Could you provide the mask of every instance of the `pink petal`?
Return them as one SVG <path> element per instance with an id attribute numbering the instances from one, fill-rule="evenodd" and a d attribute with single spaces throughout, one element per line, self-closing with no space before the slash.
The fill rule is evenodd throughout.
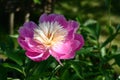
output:
<path id="1" fill-rule="evenodd" d="M 28 29 L 32 30 L 38 26 L 33 22 L 31 21 L 29 22 L 27 22 L 23 24 L 23 27 L 27 27 Z"/>
<path id="2" fill-rule="evenodd" d="M 84 40 L 83 36 L 79 34 L 75 34 L 75 40 L 78 40 L 75 42 L 79 44 L 79 45 L 77 49 L 75 50 L 80 50 L 84 45 Z"/>
<path id="3" fill-rule="evenodd" d="M 68 35 L 66 36 L 66 40 L 69 40 L 67 41 L 74 39 L 74 35 L 76 32 L 79 26 L 79 24 L 77 22 L 73 21 L 69 21 L 67 27 L 65 28 L 68 32 Z"/>
<path id="4" fill-rule="evenodd" d="M 64 56 L 60 56 L 60 59 L 71 59 L 75 57 L 75 52 L 71 52 L 71 53 L 63 55 Z"/>
<path id="5" fill-rule="evenodd" d="M 49 50 L 49 53 L 62 65 L 61 61 L 59 60 L 62 59 L 70 59 L 74 58 L 75 54 L 75 52 L 68 53 L 64 54 L 60 54 L 52 50 Z"/>
<path id="6" fill-rule="evenodd" d="M 45 22 L 54 22 L 54 19 L 59 15 L 57 14 L 52 14 L 48 15 L 44 13 L 44 15 L 43 13 L 39 20 L 40 23 Z"/>
<path id="7" fill-rule="evenodd" d="M 71 31 L 76 32 L 79 27 L 79 23 L 75 21 L 71 20 L 67 22 L 69 23 L 68 24 L 66 28 L 64 29 L 68 29 L 66 30 Z"/>
<path id="8" fill-rule="evenodd" d="M 22 38 L 20 35 L 18 38 L 18 41 L 21 47 L 26 50 L 32 52 L 40 52 L 42 53 L 47 50 L 46 49 L 42 44 L 39 44 L 34 41 L 32 40 L 34 39 L 28 38 Z"/>
<path id="9" fill-rule="evenodd" d="M 74 34 L 76 34 L 72 32 L 74 31 L 69 31 L 66 37 L 66 41 L 73 40 L 74 38 Z"/>
<path id="10" fill-rule="evenodd" d="M 33 36 L 33 31 L 36 26 L 37 28 L 37 26 L 34 22 L 30 21 L 32 22 L 28 22 L 24 23 L 23 27 L 20 27 L 19 31 L 18 31 L 20 35 L 21 36 L 25 37 L 29 37 L 32 38 Z"/>
<path id="11" fill-rule="evenodd" d="M 66 26 L 67 28 L 67 21 L 63 15 L 59 15 L 55 17 L 54 21 L 58 22 L 59 24 L 65 28 Z"/>
<path id="12" fill-rule="evenodd" d="M 60 60 L 60 56 L 64 55 L 65 54 L 61 54 L 57 53 L 51 49 L 49 51 L 50 55 L 52 55 L 59 63 L 59 64 L 63 65 L 62 64 Z"/>
<path id="13" fill-rule="evenodd" d="M 62 54 L 69 54 L 72 50 L 71 46 L 71 42 L 69 40 L 68 42 L 60 43 L 58 43 L 53 46 L 52 47 L 51 49 L 57 53 Z"/>
<path id="14" fill-rule="evenodd" d="M 74 57 L 74 54 L 71 54 L 72 51 L 71 42 L 69 41 L 64 43 L 60 43 L 56 45 L 54 45 L 51 49 L 50 47 L 49 52 L 62 66 L 62 62 L 61 64 L 60 59 L 69 59 Z"/>
<path id="15" fill-rule="evenodd" d="M 51 22 L 55 21 L 53 20 L 59 15 L 57 14 L 52 14 L 48 15 L 47 21 Z"/>
<path id="16" fill-rule="evenodd" d="M 43 15 L 42 13 L 42 15 L 39 19 L 40 24 L 42 22 L 58 22 L 61 26 L 66 27 L 67 27 L 67 22 L 64 16 L 59 14 L 52 14 L 48 15 L 44 13 Z"/>
<path id="17" fill-rule="evenodd" d="M 27 51 L 26 54 L 27 57 L 34 61 L 35 61 L 39 62 L 47 59 L 50 55 L 48 52 L 42 53 L 30 52 Z"/>
<path id="18" fill-rule="evenodd" d="M 45 13 L 41 15 L 39 19 L 39 23 L 42 22 L 46 21 L 47 19 L 47 14 Z"/>

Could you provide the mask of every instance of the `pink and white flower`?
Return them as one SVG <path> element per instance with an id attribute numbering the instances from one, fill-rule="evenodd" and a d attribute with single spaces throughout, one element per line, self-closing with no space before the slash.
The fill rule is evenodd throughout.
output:
<path id="1" fill-rule="evenodd" d="M 84 40 L 82 36 L 82 35 L 76 33 L 77 29 L 78 29 L 79 25 L 77 22 L 72 20 L 68 21 L 65 19 L 63 15 L 56 14 L 52 14 L 46 15 L 48 14 L 44 14 L 40 17 L 39 21 L 39 25 L 37 25 L 33 22 L 32 21 L 24 23 L 24 24 L 19 30 L 19 34 L 18 41 L 21 47 L 26 50 L 26 56 L 34 61 L 42 61 L 47 59 L 50 55 L 54 57 L 59 63 L 61 59 L 69 59 L 74 58 L 75 54 L 76 51 L 81 49 L 84 44 Z"/>

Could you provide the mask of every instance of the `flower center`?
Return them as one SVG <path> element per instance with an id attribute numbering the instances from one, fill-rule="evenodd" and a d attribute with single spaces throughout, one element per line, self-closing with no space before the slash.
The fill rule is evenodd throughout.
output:
<path id="1" fill-rule="evenodd" d="M 49 47 L 59 42 L 60 42 L 64 41 L 67 34 L 67 32 L 62 26 L 57 23 L 59 22 L 50 22 L 52 23 L 48 22 L 42 22 L 44 23 L 40 23 L 38 27 L 35 29 L 34 30 L 34 38 L 38 43 L 42 43 L 44 46 Z"/>

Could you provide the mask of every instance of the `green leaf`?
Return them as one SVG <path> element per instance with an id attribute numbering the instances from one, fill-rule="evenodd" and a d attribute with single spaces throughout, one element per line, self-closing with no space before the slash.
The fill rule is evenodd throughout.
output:
<path id="1" fill-rule="evenodd" d="M 87 23 L 84 24 L 83 30 L 88 33 L 88 36 L 92 37 L 91 40 L 93 39 L 97 41 L 96 42 L 98 41 L 100 34 L 101 29 L 100 26 L 96 21 L 92 20 L 93 21 L 89 20 L 85 22 Z"/>
<path id="2" fill-rule="evenodd" d="M 109 43 L 114 39 L 115 39 L 115 37 L 119 34 L 120 26 L 119 24 L 116 29 L 116 32 L 110 35 L 106 40 L 101 46 L 101 48 L 105 46 Z"/>
<path id="3" fill-rule="evenodd" d="M 0 80 L 7 80 L 7 69 L 0 64 Z"/>
<path id="4" fill-rule="evenodd" d="M 113 26 L 109 26 L 105 27 L 107 28 L 110 35 L 114 33 L 115 29 Z"/>
<path id="5" fill-rule="evenodd" d="M 105 80 L 105 77 L 101 75 L 97 76 L 96 77 L 94 80 Z"/>
<path id="6" fill-rule="evenodd" d="M 80 23 L 82 23 L 82 20 L 80 16 L 79 16 L 75 18 L 77 19 L 76 20 Z"/>
<path id="7" fill-rule="evenodd" d="M 87 20 L 84 24 L 84 26 L 87 26 L 92 24 L 96 24 L 97 22 L 97 21 L 89 19 L 90 20 Z"/>
<path id="8" fill-rule="evenodd" d="M 0 49 L 1 53 L 6 51 L 6 47 L 5 43 L 0 43 Z"/>
<path id="9" fill-rule="evenodd" d="M 25 71 L 27 73 L 26 80 L 34 80 L 32 79 L 37 80 L 38 80 L 42 77 L 45 76 L 52 75 L 52 70 L 51 73 L 49 69 L 49 71 L 46 70 L 50 67 L 51 62 L 53 62 L 53 58 L 49 57 L 51 58 L 49 58 L 45 61 L 40 62 L 38 63 L 39 62 L 34 62 L 29 60 L 27 64 L 26 62 Z M 48 73 L 50 72 L 50 74 Z"/>
<path id="10" fill-rule="evenodd" d="M 15 48 L 15 45 L 13 39 L 10 37 L 8 37 L 6 42 L 1 43 L 0 46 L 0 51 L 7 57 L 9 58 L 7 59 L 10 59 L 20 65 L 23 65 L 23 61 L 24 57 L 23 50 Z"/>
<path id="11" fill-rule="evenodd" d="M 93 51 L 93 48 L 91 47 L 87 47 L 89 48 L 83 48 L 79 51 L 76 53 L 79 55 L 83 54 L 87 54 Z"/>
<path id="12" fill-rule="evenodd" d="M 22 65 L 23 65 L 23 62 L 24 54 L 20 52 L 22 51 L 10 52 L 12 51 L 7 51 L 5 55 L 10 59 L 17 63 L 17 64 Z"/>
<path id="13" fill-rule="evenodd" d="M 8 49 L 13 51 L 15 47 L 14 43 L 13 38 L 9 37 L 8 36 L 6 45 Z"/>
<path id="14" fill-rule="evenodd" d="M 115 59 L 115 63 L 119 65 L 120 67 L 120 54 L 116 55 L 114 55 L 113 58 Z"/>
<path id="15" fill-rule="evenodd" d="M 97 40 L 98 40 L 100 36 L 101 28 L 99 24 L 97 22 L 96 27 L 96 32 Z"/>
<path id="16" fill-rule="evenodd" d="M 10 63 L 3 63 L 2 65 L 7 68 L 10 68 L 16 70 L 24 75 L 25 75 L 25 74 L 21 66 Z"/>
<path id="17" fill-rule="evenodd" d="M 120 29 L 120 23 L 117 27 L 116 32 L 118 33 Z"/>
<path id="18" fill-rule="evenodd" d="M 61 80 L 72 80 L 70 78 L 70 74 L 68 69 L 66 69 L 63 73 L 61 77 Z"/>
<path id="19" fill-rule="evenodd" d="M 79 62 L 71 61 L 71 68 L 73 68 L 73 69 L 76 73 L 79 78 L 83 80 L 84 80 L 83 76 L 79 73 L 82 71 L 80 66 Z"/>
<path id="20" fill-rule="evenodd" d="M 107 38 L 103 44 L 102 43 L 101 48 L 105 46 L 109 43 L 114 39 L 116 39 L 114 38 L 118 35 L 117 34 L 116 32 L 115 34 L 113 34 Z"/>
<path id="21" fill-rule="evenodd" d="M 40 0 L 33 0 L 34 3 L 39 4 L 40 4 Z"/>

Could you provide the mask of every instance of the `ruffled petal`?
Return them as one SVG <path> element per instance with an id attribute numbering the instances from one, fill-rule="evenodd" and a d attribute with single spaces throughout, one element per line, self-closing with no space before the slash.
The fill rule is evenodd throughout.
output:
<path id="1" fill-rule="evenodd" d="M 39 19 L 39 23 L 46 22 L 54 22 L 54 19 L 58 16 L 60 15 L 56 14 L 50 14 L 48 15 L 46 13 L 42 14 L 42 15 Z"/>
<path id="2" fill-rule="evenodd" d="M 78 48 L 76 48 L 76 50 L 80 50 L 84 45 L 84 40 L 83 36 L 79 34 L 75 34 L 75 39 L 77 44 L 79 44 Z"/>
<path id="3" fill-rule="evenodd" d="M 49 51 L 50 55 L 54 57 L 59 63 L 59 64 L 63 65 L 62 64 L 60 60 L 60 56 L 63 56 L 65 54 L 60 54 L 56 52 L 51 49 L 49 49 Z"/>
<path id="4" fill-rule="evenodd" d="M 55 17 L 54 21 L 58 22 L 59 24 L 65 28 L 67 27 L 67 21 L 63 15 L 59 15 Z"/>
<path id="5" fill-rule="evenodd" d="M 72 51 L 71 42 L 70 41 L 63 43 L 59 43 L 53 46 L 51 46 L 53 47 L 49 49 L 50 55 L 51 55 L 62 65 L 61 61 L 59 60 L 62 59 L 70 59 L 74 57 L 74 56 L 75 55 L 70 53 L 74 51 Z"/>
<path id="6" fill-rule="evenodd" d="M 74 39 L 74 35 L 73 31 L 69 31 L 66 37 L 66 41 L 73 40 Z"/>
<path id="7" fill-rule="evenodd" d="M 79 23 L 75 21 L 71 20 L 67 22 L 69 23 L 68 24 L 66 28 L 64 28 L 68 30 L 66 31 L 72 31 L 76 32 L 79 27 Z"/>
<path id="8" fill-rule="evenodd" d="M 75 52 L 71 52 L 71 53 L 63 55 L 64 56 L 60 56 L 60 59 L 71 59 L 75 57 Z"/>
<path id="9" fill-rule="evenodd" d="M 52 48 L 50 51 L 52 51 L 50 53 L 54 58 L 55 56 L 55 58 L 59 63 L 60 61 L 60 59 L 70 59 L 74 58 L 76 50 L 80 50 L 83 46 L 84 44 L 84 40 L 82 36 L 83 35 L 78 34 L 74 34 L 75 37 L 74 40 L 67 41 L 66 43 L 61 43 L 54 46 Z"/>
<path id="10" fill-rule="evenodd" d="M 60 16 L 57 14 L 52 14 L 48 15 L 47 21 L 52 22 L 54 21 L 57 16 Z"/>
<path id="11" fill-rule="evenodd" d="M 62 54 L 58 53 L 51 49 L 50 51 L 49 49 L 50 55 L 52 55 L 61 65 L 60 59 L 70 59 L 74 58 L 75 54 L 75 52 L 73 51 L 69 52 L 71 53 Z"/>
<path id="12" fill-rule="evenodd" d="M 27 51 L 26 54 L 27 57 L 34 61 L 35 61 L 39 62 L 47 59 L 50 55 L 48 52 L 42 53 L 31 52 Z"/>
<path id="13" fill-rule="evenodd" d="M 62 43 L 57 43 L 54 45 L 53 45 L 51 49 L 55 52 L 61 54 L 69 54 L 72 50 L 71 46 L 71 42 L 69 41 L 63 43 L 61 42 Z"/>
<path id="14" fill-rule="evenodd" d="M 63 15 L 57 14 L 52 14 L 48 15 L 44 13 L 45 14 L 41 14 L 43 15 L 39 18 L 39 23 L 46 22 L 58 22 L 61 26 L 66 27 L 67 27 L 67 21 Z"/>
<path id="15" fill-rule="evenodd" d="M 41 15 L 39 19 L 39 23 L 41 23 L 47 20 L 47 14 L 45 13 Z"/>
<path id="16" fill-rule="evenodd" d="M 34 39 L 28 38 L 24 38 L 20 36 L 18 37 L 18 41 L 21 47 L 26 50 L 32 52 L 41 52 L 42 53 L 46 51 L 46 48 L 41 44 L 39 44 L 34 41 L 32 40 Z"/>
<path id="17" fill-rule="evenodd" d="M 76 22 L 71 20 L 72 21 L 68 21 L 68 24 L 66 28 L 64 28 L 68 31 L 68 35 L 66 36 L 66 40 L 70 40 L 74 39 L 74 35 L 76 32 L 79 26 L 80 25 Z"/>
<path id="18" fill-rule="evenodd" d="M 25 24 L 21 27 L 20 27 L 19 31 L 18 31 L 20 36 L 25 37 L 27 37 L 32 38 L 34 33 L 33 34 L 34 28 L 38 27 L 37 26 L 34 22 L 30 21 L 30 22 L 23 23 Z"/>

